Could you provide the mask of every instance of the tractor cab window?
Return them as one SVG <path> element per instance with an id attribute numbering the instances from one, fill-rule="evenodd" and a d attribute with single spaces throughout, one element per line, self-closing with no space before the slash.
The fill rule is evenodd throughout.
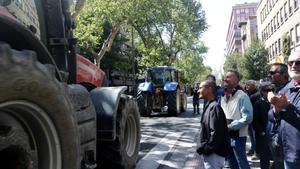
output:
<path id="1" fill-rule="evenodd" d="M 158 70 L 148 70 L 147 75 L 147 80 L 148 82 L 152 82 L 156 84 L 162 84 L 164 80 L 164 70 L 160 69 L 156 69 Z"/>
<path id="2" fill-rule="evenodd" d="M 173 70 L 171 71 L 172 81 L 176 82 L 177 80 L 178 82 L 177 74 L 175 70 Z"/>
<path id="3" fill-rule="evenodd" d="M 171 82 L 173 80 L 172 77 L 171 71 L 173 70 L 165 70 L 165 81 L 167 82 Z"/>
<path id="4" fill-rule="evenodd" d="M 36 7 L 35 2 L 34 0 L 0 0 L 0 13 L 7 14 L 9 14 L 9 16 L 16 18 L 19 22 L 23 24 L 32 32 L 39 38 L 40 38 L 40 29 L 39 20 Z"/>

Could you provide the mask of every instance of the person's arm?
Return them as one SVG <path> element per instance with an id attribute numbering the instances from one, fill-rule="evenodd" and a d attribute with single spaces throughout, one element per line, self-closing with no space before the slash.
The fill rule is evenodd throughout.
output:
<path id="1" fill-rule="evenodd" d="M 296 128 L 300 130 L 300 112 L 298 108 L 292 103 L 289 102 L 284 93 L 281 92 L 279 96 L 277 97 L 272 98 L 271 102 L 274 106 L 273 111 L 275 117 L 277 116 Z"/>
<path id="2" fill-rule="evenodd" d="M 232 121 L 228 126 L 229 130 L 238 130 L 244 127 L 252 122 L 253 118 L 253 108 L 250 100 L 248 96 L 246 95 L 242 95 L 239 99 L 239 109 L 241 114 L 241 118 L 237 120 Z"/>
<path id="3" fill-rule="evenodd" d="M 283 109 L 279 112 L 279 116 L 288 123 L 293 126 L 299 130 L 300 130 L 300 112 L 293 104 L 289 104 L 285 109 Z"/>
<path id="4" fill-rule="evenodd" d="M 210 119 L 209 124 L 210 130 L 209 128 L 210 134 L 209 132 L 210 136 L 209 139 L 207 143 L 204 147 L 203 154 L 208 155 L 215 152 L 215 149 L 218 148 L 224 144 L 223 142 L 224 134 L 225 133 L 227 132 L 227 128 L 223 126 L 226 126 L 226 120 L 225 115 L 220 105 L 216 105 L 212 110 L 212 112 L 210 112 Z"/>

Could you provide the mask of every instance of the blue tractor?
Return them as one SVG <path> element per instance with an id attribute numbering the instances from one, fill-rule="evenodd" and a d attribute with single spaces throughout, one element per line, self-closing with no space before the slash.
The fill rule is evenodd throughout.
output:
<path id="1" fill-rule="evenodd" d="M 142 116 L 150 116 L 152 112 L 167 112 L 169 116 L 177 116 L 181 112 L 186 111 L 187 105 L 187 98 L 184 86 L 180 85 L 179 80 L 179 73 L 174 66 L 158 66 L 156 67 L 151 67 L 147 68 L 147 74 L 145 82 L 139 84 L 138 89 L 137 96 L 137 100 L 140 112 Z"/>

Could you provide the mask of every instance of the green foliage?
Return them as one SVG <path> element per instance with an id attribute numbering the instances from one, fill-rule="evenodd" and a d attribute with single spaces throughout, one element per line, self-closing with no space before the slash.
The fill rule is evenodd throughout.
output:
<path id="1" fill-rule="evenodd" d="M 179 65 L 185 74 L 188 75 L 187 79 L 193 79 L 194 73 L 188 73 L 190 69 L 186 64 L 187 60 L 191 63 L 197 63 L 197 72 L 203 72 L 210 69 L 204 67 L 203 62 L 203 55 L 207 50 L 203 43 L 199 40 L 204 31 L 207 29 L 205 14 L 200 3 L 196 0 L 175 0 L 171 1 L 165 0 L 100 0 L 87 0 L 84 7 L 76 18 L 77 27 L 74 34 L 78 41 L 78 45 L 88 51 L 93 51 L 100 52 L 102 44 L 116 25 L 121 25 L 121 34 L 119 34 L 113 44 L 111 51 L 104 58 L 100 66 L 106 68 L 110 66 L 120 70 L 131 67 L 130 64 L 134 62 L 133 58 L 138 53 L 137 61 L 139 70 L 139 74 L 143 74 L 143 72 L 147 66 L 170 65 Z M 130 43 L 122 38 L 133 40 L 134 47 L 137 51 L 133 52 L 124 50 L 121 46 Z M 118 60 L 124 61 L 128 64 L 123 66 Z M 126 54 L 129 57 L 121 57 Z M 125 58 L 129 59 L 127 63 Z M 121 40 L 118 36 L 122 36 Z"/>
<path id="2" fill-rule="evenodd" d="M 211 74 L 212 70 L 211 68 L 203 65 L 203 57 L 200 55 L 196 55 L 191 52 L 190 55 L 186 55 L 182 57 L 179 58 L 177 64 L 176 62 L 176 66 L 182 73 L 182 78 L 184 83 L 188 83 L 199 82 L 205 79 L 208 74 Z"/>
<path id="3" fill-rule="evenodd" d="M 231 55 L 227 56 L 224 65 L 224 72 L 225 72 L 229 69 L 234 69 L 238 71 L 242 76 L 243 77 L 242 82 L 246 82 L 246 81 L 251 79 L 256 80 L 262 79 L 266 77 L 268 68 L 267 69 L 268 62 L 267 58 L 268 54 L 267 50 L 265 49 L 264 45 L 261 41 L 257 40 L 253 40 L 255 41 L 252 41 L 251 45 L 245 52 L 243 56 L 241 53 L 234 53 Z"/>
<path id="4" fill-rule="evenodd" d="M 245 59 L 241 53 L 234 52 L 233 54 L 226 56 L 225 62 L 223 68 L 225 73 L 230 69 L 234 69 L 238 71 L 243 77 L 246 75 L 245 66 Z"/>
<path id="5" fill-rule="evenodd" d="M 245 72 L 245 79 L 249 79 L 258 80 L 263 79 L 267 77 L 267 70 L 268 59 L 267 61 L 268 52 L 265 48 L 264 44 L 260 41 L 259 40 L 256 40 L 252 41 L 250 48 L 246 50 L 245 54 L 244 55 L 245 59 L 245 63 L 244 63 L 246 71 Z"/>
<path id="6" fill-rule="evenodd" d="M 290 47 L 291 45 L 291 40 L 290 36 L 289 36 L 285 33 L 284 35 L 283 33 L 282 40 L 282 52 L 284 59 L 284 63 L 287 63 L 288 57 L 290 55 L 291 51 Z"/>

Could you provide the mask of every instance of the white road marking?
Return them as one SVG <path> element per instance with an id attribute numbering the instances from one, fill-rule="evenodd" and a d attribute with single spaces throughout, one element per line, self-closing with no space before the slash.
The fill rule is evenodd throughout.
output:
<path id="1" fill-rule="evenodd" d="M 171 151 L 175 144 L 182 134 L 181 132 L 177 133 L 172 133 L 167 135 L 154 147 L 153 147 L 151 151 L 140 160 L 139 161 L 136 167 L 136 169 L 146 169 L 157 168 L 162 162 L 164 158 L 165 158 L 169 151 Z"/>

